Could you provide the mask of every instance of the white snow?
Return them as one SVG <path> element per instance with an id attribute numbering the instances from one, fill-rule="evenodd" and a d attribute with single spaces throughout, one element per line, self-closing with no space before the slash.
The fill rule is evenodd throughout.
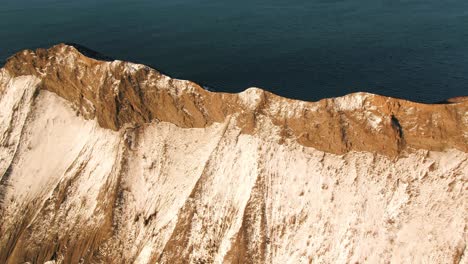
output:
<path id="1" fill-rule="evenodd" d="M 342 97 L 334 98 L 333 101 L 335 105 L 339 111 L 351 111 L 361 109 L 364 107 L 364 103 L 365 101 L 370 95 L 366 93 L 354 93 Z"/>
<path id="2" fill-rule="evenodd" d="M 365 113 L 366 119 L 368 123 L 372 128 L 373 129 L 378 131 L 380 129 L 383 119 L 380 115 L 379 117 L 376 113 L 373 113 L 369 111 L 365 111 Z"/>
<path id="3" fill-rule="evenodd" d="M 21 76 L 9 80 L 3 93 L 0 93 L 0 174 L 0 180 L 9 166 L 16 152 L 19 141 L 23 128 L 23 126 L 29 113 L 30 106 L 32 103 L 33 95 L 36 90 L 40 80 L 32 76 Z"/>
<path id="4" fill-rule="evenodd" d="M 128 62 L 124 62 L 124 70 L 129 73 L 132 73 L 137 71 L 146 67 L 145 65 L 133 63 Z"/>
<path id="5" fill-rule="evenodd" d="M 116 143 L 120 141 L 117 133 L 100 128 L 94 120 L 86 121 L 81 117 L 77 117 L 67 101 L 48 91 L 41 91 L 36 101 L 28 122 L 22 132 L 27 137 L 21 142 L 20 155 L 13 161 L 16 168 L 10 183 L 12 191 L 11 198 L 17 201 L 28 201 L 42 195 L 59 182 L 65 179 L 72 163 L 79 157 L 86 161 L 86 155 L 92 155 L 103 159 L 94 158 L 89 160 L 85 168 L 81 168 L 83 174 L 89 173 L 89 176 L 95 179 L 87 184 L 79 185 L 78 193 L 86 194 L 89 203 L 95 203 L 92 192 L 98 192 L 102 181 L 99 177 L 106 177 L 112 166 L 111 154 L 115 149 Z M 16 178 L 15 175 L 22 175 Z"/>
<path id="6" fill-rule="evenodd" d="M 9 81 L 10 80 L 10 76 L 6 69 L 2 68 L 0 70 L 0 96 L 2 92 L 2 91 L 6 86 L 6 85 Z"/>
<path id="7" fill-rule="evenodd" d="M 255 109 L 261 101 L 262 99 L 263 94 L 263 90 L 259 89 L 260 88 L 251 87 L 240 93 L 238 95 L 241 100 L 242 104 L 248 109 Z"/>

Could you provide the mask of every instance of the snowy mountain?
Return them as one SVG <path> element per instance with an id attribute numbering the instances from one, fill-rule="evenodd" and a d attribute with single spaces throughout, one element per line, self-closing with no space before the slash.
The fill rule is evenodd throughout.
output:
<path id="1" fill-rule="evenodd" d="M 467 244 L 468 191 L 468 99 L 460 98 L 444 104 L 429 105 L 364 93 L 312 102 L 305 102 L 283 98 L 257 88 L 250 88 L 239 94 L 209 92 L 193 82 L 173 79 L 143 65 L 119 61 L 102 61 L 87 57 L 74 47 L 62 44 L 48 49 L 26 50 L 11 57 L 0 72 L 0 263 L 206 263 L 468 263 Z"/>

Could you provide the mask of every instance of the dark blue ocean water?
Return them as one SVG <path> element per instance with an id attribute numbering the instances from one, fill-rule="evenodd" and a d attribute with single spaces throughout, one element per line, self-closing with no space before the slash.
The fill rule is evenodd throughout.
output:
<path id="1" fill-rule="evenodd" d="M 79 0 L 2 0 L 0 4 L 0 62 L 17 51 L 26 48 L 46 47 L 61 42 L 72 42 L 81 44 L 111 57 L 147 64 L 172 76 L 195 81 L 221 91 L 237 92 L 251 86 L 258 86 L 284 96 L 306 100 L 312 100 L 341 95 L 356 91 L 364 91 L 425 102 L 435 102 L 451 97 L 468 94 L 468 0 L 239 0 L 235 1 L 203 0 Z"/>

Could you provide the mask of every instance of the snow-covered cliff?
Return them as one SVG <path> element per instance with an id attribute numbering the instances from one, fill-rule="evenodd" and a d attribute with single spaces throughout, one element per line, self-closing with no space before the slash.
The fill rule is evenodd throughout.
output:
<path id="1" fill-rule="evenodd" d="M 467 263 L 468 171 L 468 101 L 458 97 L 455 103 L 428 105 L 363 93 L 315 102 L 304 102 L 283 98 L 257 88 L 250 88 L 239 94 L 212 93 L 189 81 L 172 79 L 146 66 L 118 61 L 99 61 L 85 56 L 73 47 L 62 44 L 43 50 L 21 52 L 10 58 L 0 72 L 0 235 L 0 263 L 43 263 L 50 260 L 59 263 L 456 263 Z"/>

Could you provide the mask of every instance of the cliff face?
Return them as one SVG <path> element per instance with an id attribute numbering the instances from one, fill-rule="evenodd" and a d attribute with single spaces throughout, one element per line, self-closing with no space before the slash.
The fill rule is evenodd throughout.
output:
<path id="1" fill-rule="evenodd" d="M 283 98 L 257 88 L 251 88 L 239 94 L 212 93 L 191 82 L 172 79 L 146 66 L 118 61 L 99 61 L 85 56 L 72 46 L 58 45 L 47 50 L 23 51 L 10 58 L 0 73 L 0 235 L 0 263 L 41 263 L 51 260 L 61 263 L 287 263 L 423 262 L 454 263 L 467 261 L 466 245 L 468 156 L 468 101 L 458 98 L 448 104 L 428 105 L 363 93 L 315 102 L 304 102 Z"/>

